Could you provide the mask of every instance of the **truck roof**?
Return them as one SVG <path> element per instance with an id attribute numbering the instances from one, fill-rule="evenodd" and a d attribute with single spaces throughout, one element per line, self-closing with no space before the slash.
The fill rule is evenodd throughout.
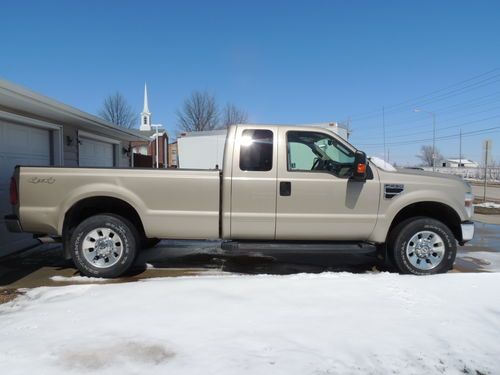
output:
<path id="1" fill-rule="evenodd" d="M 264 128 L 269 127 L 301 127 L 321 129 L 327 129 L 338 128 L 342 129 L 347 130 L 345 127 L 341 126 L 336 122 L 326 122 L 324 123 L 296 124 L 258 124 L 254 123 L 238 124 L 231 125 L 231 126 L 246 125 L 244 126 L 260 127 Z M 222 135 L 227 133 L 227 129 L 215 129 L 213 130 L 195 131 L 185 132 L 181 132 L 178 137 L 191 137 L 195 136 L 216 135 Z"/>

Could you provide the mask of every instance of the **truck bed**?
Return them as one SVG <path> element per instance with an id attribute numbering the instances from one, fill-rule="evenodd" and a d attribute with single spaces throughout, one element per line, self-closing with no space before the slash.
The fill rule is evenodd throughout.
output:
<path id="1" fill-rule="evenodd" d="M 29 232 L 61 235 L 65 213 L 75 204 L 83 199 L 95 197 L 106 197 L 119 199 L 131 205 L 137 212 L 141 219 L 147 236 L 161 238 L 196 239 L 219 238 L 220 186 L 220 171 L 212 170 L 101 168 L 31 167 L 19 167 L 19 191 L 22 202 L 19 214 L 23 230 Z"/>

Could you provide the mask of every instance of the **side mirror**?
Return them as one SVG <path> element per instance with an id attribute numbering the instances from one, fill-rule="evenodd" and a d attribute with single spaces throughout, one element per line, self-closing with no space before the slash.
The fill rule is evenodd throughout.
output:
<path id="1" fill-rule="evenodd" d="M 352 175 L 351 178 L 358 181 L 364 181 L 366 180 L 367 158 L 365 153 L 361 151 L 357 150 L 355 154 L 354 166 L 354 170 Z"/>

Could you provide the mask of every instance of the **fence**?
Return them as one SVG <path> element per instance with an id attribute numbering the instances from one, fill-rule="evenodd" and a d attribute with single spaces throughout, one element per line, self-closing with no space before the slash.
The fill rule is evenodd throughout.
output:
<path id="1" fill-rule="evenodd" d="M 484 167 L 472 168 L 467 168 L 437 167 L 436 172 L 448 174 L 458 175 L 468 180 L 484 180 L 485 171 Z M 491 166 L 493 167 L 488 167 L 486 174 L 488 181 L 495 182 L 500 182 L 500 167 L 496 166 Z M 428 171 L 432 171 L 432 167 L 424 167 L 424 170 Z"/>
<path id="2" fill-rule="evenodd" d="M 136 153 L 133 153 L 133 166 L 136 168 L 152 168 L 153 164 L 153 161 L 152 156 L 148 155 L 144 155 Z"/>

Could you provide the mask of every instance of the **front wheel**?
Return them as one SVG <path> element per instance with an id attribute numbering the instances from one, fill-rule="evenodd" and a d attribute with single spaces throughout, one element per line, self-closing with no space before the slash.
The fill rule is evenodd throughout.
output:
<path id="1" fill-rule="evenodd" d="M 456 256 L 457 246 L 454 236 L 450 229 L 444 224 L 437 220 L 425 217 L 418 217 L 409 219 L 401 223 L 393 229 L 388 243 L 394 264 L 400 273 L 406 274 L 427 275 L 447 272 L 453 265 Z"/>
<path id="2" fill-rule="evenodd" d="M 90 217 L 81 222 L 72 233 L 69 243 L 71 251 L 71 255 L 75 265 L 84 276 L 95 277 L 112 278 L 121 276 L 130 269 L 136 257 L 138 241 L 137 229 L 126 219 L 117 215 L 109 214 L 103 214 Z"/>

